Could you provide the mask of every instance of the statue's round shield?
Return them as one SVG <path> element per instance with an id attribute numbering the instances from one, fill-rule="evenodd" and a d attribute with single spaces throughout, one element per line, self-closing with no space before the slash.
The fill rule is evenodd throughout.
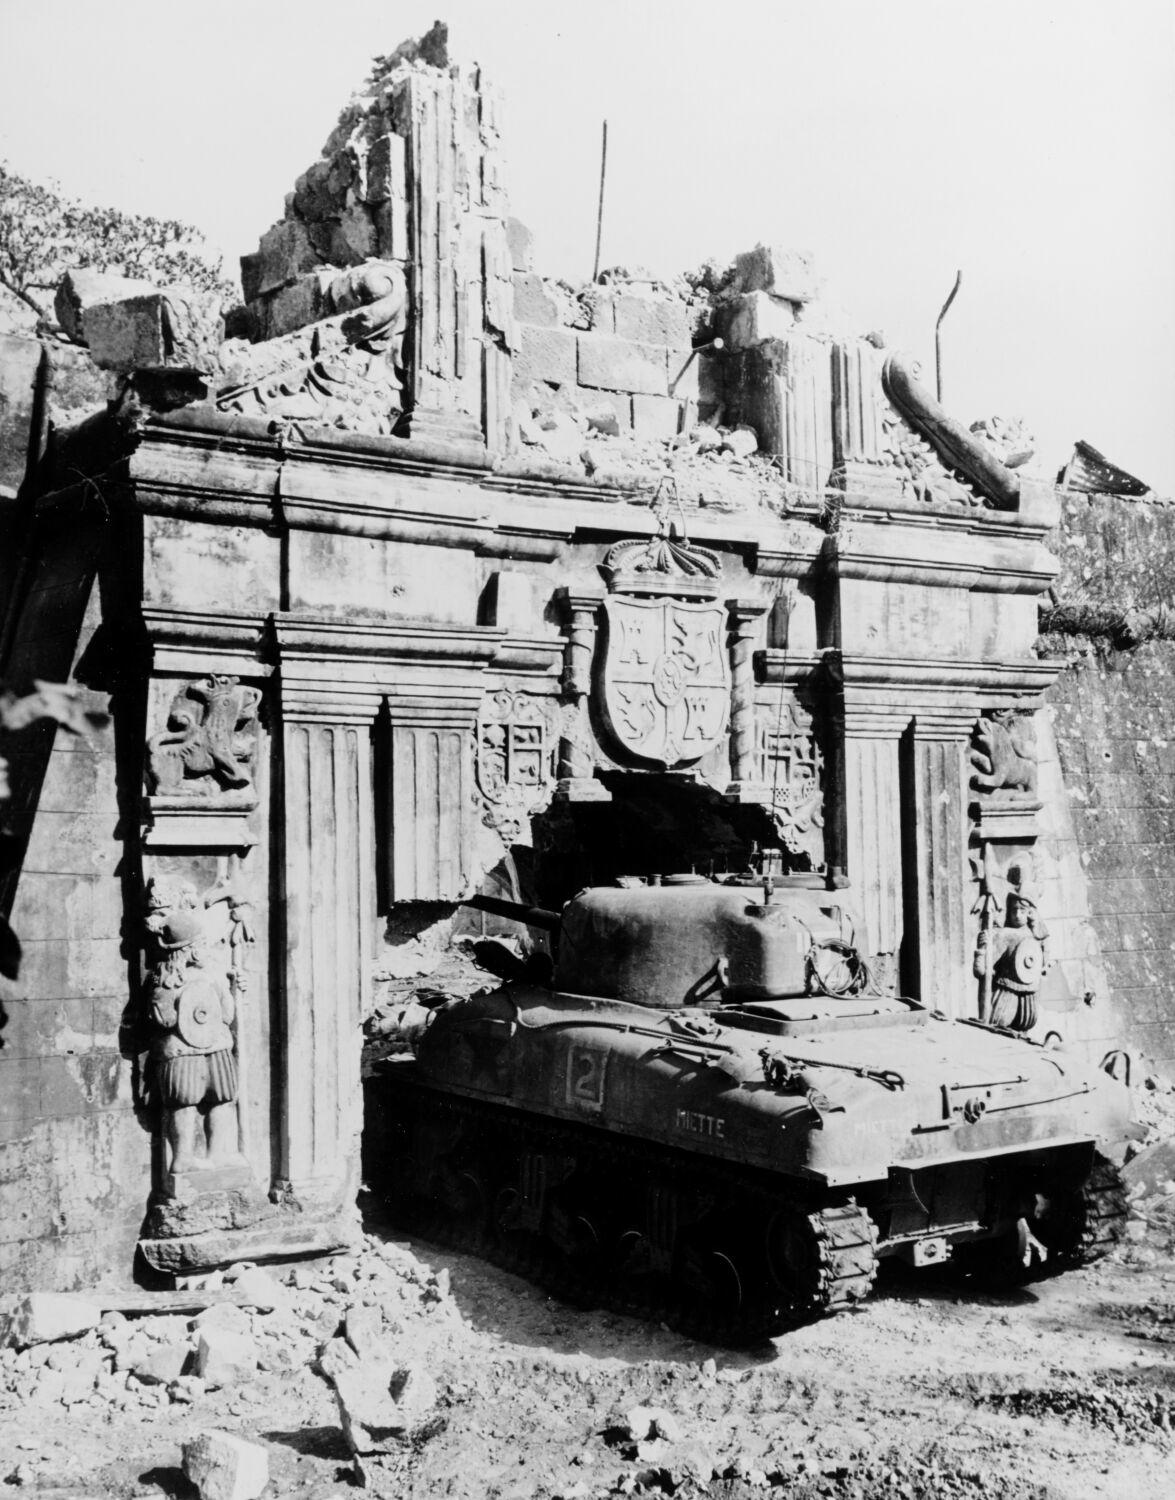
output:
<path id="1" fill-rule="evenodd" d="M 220 996 L 216 986 L 210 980 L 195 978 L 184 985 L 177 1002 L 176 1030 L 180 1038 L 186 1045 L 200 1049 L 209 1049 L 218 1045 L 223 1033 L 223 1020 Z"/>

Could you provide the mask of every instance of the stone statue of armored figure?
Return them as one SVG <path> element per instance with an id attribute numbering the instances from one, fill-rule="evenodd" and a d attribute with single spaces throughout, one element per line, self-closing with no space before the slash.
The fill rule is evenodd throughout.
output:
<path id="1" fill-rule="evenodd" d="M 1020 1032 L 1030 1031 L 1037 1021 L 1037 992 L 1050 963 L 1047 948 L 1048 931 L 1037 910 L 1037 892 L 1027 865 L 1009 867 L 1003 925 L 992 926 L 993 907 L 998 909 L 998 901 L 989 893 L 974 962 L 974 974 L 981 982 L 980 1017 L 990 1025 Z"/>
<path id="2" fill-rule="evenodd" d="M 239 986 L 235 981 L 238 931 L 243 927 L 248 940 L 247 907 L 238 914 L 235 894 L 223 884 L 201 897 L 189 880 L 162 877 L 148 882 L 146 927 L 150 947 L 146 994 L 152 1037 L 149 1053 L 151 1093 L 161 1110 L 164 1135 L 170 1149 L 170 1179 L 222 1167 L 244 1167 L 240 1152 L 237 1112 L 239 1076 L 234 1033 Z M 233 968 L 226 966 L 224 945 L 212 940 L 208 927 L 207 907 L 220 900 L 230 901 Z"/>

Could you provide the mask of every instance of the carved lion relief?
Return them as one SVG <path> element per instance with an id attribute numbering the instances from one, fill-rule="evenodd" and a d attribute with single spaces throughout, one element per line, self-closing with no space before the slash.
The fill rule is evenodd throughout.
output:
<path id="1" fill-rule="evenodd" d="M 253 778 L 257 741 L 257 714 L 261 690 L 241 685 L 238 678 L 216 673 L 204 679 L 186 684 L 171 698 L 165 728 L 148 741 L 147 766 L 149 789 L 158 798 L 214 798 L 234 803 L 250 802 L 255 795 Z"/>

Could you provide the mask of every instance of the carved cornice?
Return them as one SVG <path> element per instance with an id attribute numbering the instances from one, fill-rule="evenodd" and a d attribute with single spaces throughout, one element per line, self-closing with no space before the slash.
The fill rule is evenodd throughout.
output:
<path id="1" fill-rule="evenodd" d="M 827 571 L 838 578 L 947 587 L 993 593 L 1042 594 L 1059 573 L 1058 562 L 1035 537 L 1003 534 L 968 518 L 936 518 L 922 525 L 904 516 L 901 522 L 861 518 L 842 511 L 841 531 L 828 539 L 823 559 Z"/>
<path id="2" fill-rule="evenodd" d="M 258 615 L 184 611 L 146 606 L 142 610 L 143 623 L 152 651 L 154 670 L 158 675 L 219 672 L 255 678 L 270 676 L 274 668 L 269 660 L 267 616 Z"/>
<path id="3" fill-rule="evenodd" d="M 563 641 L 556 637 L 513 637 L 500 627 L 459 627 L 412 621 L 385 623 L 319 620 L 308 616 L 274 615 L 273 620 L 283 712 L 287 718 L 370 724 L 385 700 L 394 723 L 473 725 L 485 686 L 487 670 L 548 680 L 553 691 L 562 657 Z"/>

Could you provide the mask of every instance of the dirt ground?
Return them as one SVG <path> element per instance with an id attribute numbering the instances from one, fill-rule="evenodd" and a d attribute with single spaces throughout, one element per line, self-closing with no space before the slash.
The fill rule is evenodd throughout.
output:
<path id="1" fill-rule="evenodd" d="M 397 1240 L 373 1221 L 359 1254 L 303 1265 L 275 1310 L 246 1314 L 260 1368 L 237 1383 L 211 1390 L 192 1379 L 152 1384 L 128 1372 L 141 1350 L 189 1336 L 177 1317 L 116 1318 L 83 1339 L 0 1357 L 0 1493 L 66 1497 L 190 1496 L 180 1465 L 183 1441 L 212 1426 L 241 1434 L 268 1449 L 272 1496 L 311 1500 L 359 1494 L 331 1385 L 315 1364 L 351 1305 L 376 1308 L 394 1357 L 428 1368 L 440 1393 L 433 1417 L 379 1476 L 377 1494 L 469 1500 L 588 1500 L 611 1495 L 900 1497 L 904 1500 L 977 1496 L 1043 1500 L 1108 1496 L 1168 1500 L 1175 1480 L 1175 1196 L 1137 1202 L 1127 1242 L 1107 1262 L 998 1296 L 972 1285 L 948 1267 L 889 1271 L 861 1310 L 785 1335 L 760 1349 L 735 1353 L 699 1345 L 658 1326 L 561 1305 L 510 1273 L 419 1240 Z M 627 1414 L 638 1404 L 667 1411 L 669 1435 L 635 1443 Z M 103 1362 L 91 1391 L 69 1374 L 87 1359 Z"/>

